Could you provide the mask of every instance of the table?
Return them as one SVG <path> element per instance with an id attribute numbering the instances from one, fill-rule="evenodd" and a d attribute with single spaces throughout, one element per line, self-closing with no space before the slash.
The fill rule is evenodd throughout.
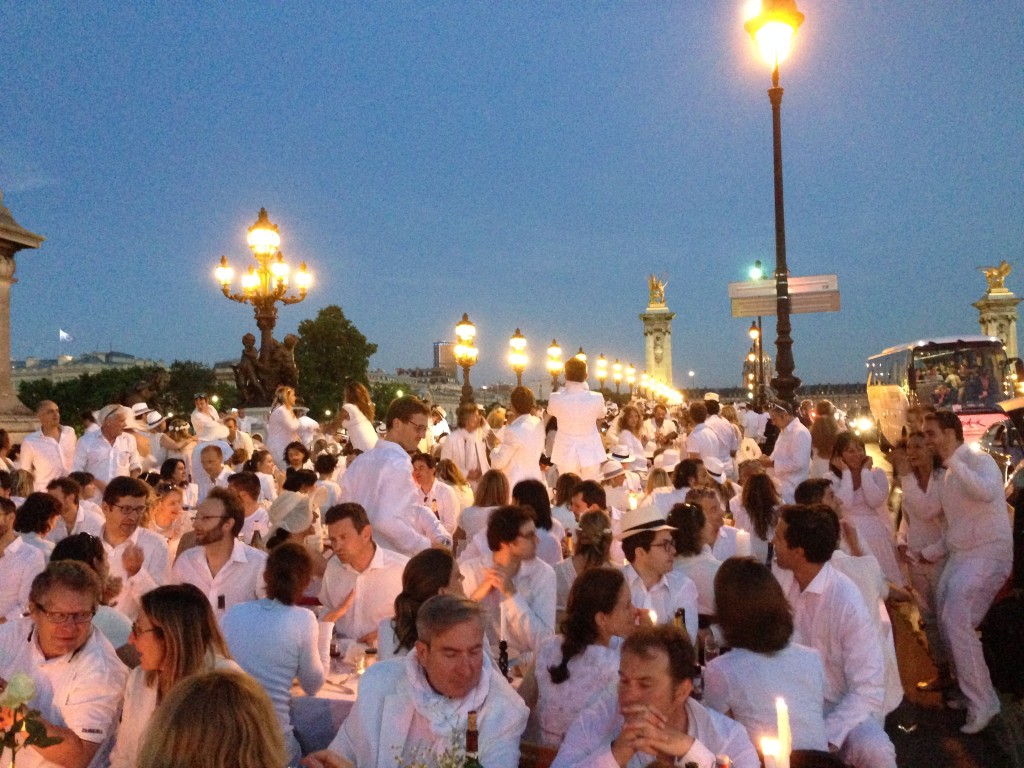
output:
<path id="1" fill-rule="evenodd" d="M 354 705 L 358 691 L 359 677 L 351 666 L 332 660 L 331 668 L 324 686 L 315 696 L 306 696 L 298 685 L 293 685 L 290 713 L 295 735 L 304 755 L 327 748 L 335 736 Z"/>

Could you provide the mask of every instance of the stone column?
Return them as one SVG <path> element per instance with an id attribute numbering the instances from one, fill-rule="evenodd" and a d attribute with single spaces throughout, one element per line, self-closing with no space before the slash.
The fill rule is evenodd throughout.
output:
<path id="1" fill-rule="evenodd" d="M 645 370 L 648 375 L 662 381 L 671 386 L 673 382 L 672 368 L 671 323 L 676 315 L 668 309 L 664 295 L 665 283 L 652 275 L 649 280 L 650 296 L 648 307 L 639 316 L 643 324 L 645 340 Z"/>
<path id="2" fill-rule="evenodd" d="M 1005 277 L 1009 275 L 1011 268 L 1004 259 L 1000 267 L 988 267 L 980 268 L 986 275 L 988 282 L 988 291 L 981 299 L 972 305 L 979 311 L 979 321 L 982 334 L 999 338 L 1003 342 L 1008 358 L 1018 358 L 1017 325 L 1017 305 L 1022 301 L 1004 286 Z"/>
<path id="3" fill-rule="evenodd" d="M 34 414 L 19 400 L 14 390 L 11 377 L 11 342 L 10 297 L 11 286 L 15 281 L 15 253 L 25 248 L 38 248 L 44 238 L 19 226 L 2 202 L 2 192 L 0 192 L 0 426 L 8 430 L 13 440 L 17 440 L 38 427 Z"/>

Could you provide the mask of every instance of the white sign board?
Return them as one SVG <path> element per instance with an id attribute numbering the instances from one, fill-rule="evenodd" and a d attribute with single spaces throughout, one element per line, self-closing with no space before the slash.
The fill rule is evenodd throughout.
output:
<path id="1" fill-rule="evenodd" d="M 838 283 L 838 276 L 833 274 L 798 277 L 789 276 L 790 314 L 835 312 L 840 310 L 840 295 Z M 776 316 L 776 283 L 772 278 L 762 280 L 729 283 L 732 317 Z"/>

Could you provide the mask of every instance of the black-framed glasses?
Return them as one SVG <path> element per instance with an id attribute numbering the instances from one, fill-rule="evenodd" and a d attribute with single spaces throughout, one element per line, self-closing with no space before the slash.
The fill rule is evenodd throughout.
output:
<path id="1" fill-rule="evenodd" d="M 140 628 L 137 621 L 132 623 L 131 628 L 131 633 L 138 637 L 144 634 L 152 632 L 155 633 L 160 633 L 160 628 L 156 627 L 152 627 L 148 629 L 144 629 Z"/>
<path id="2" fill-rule="evenodd" d="M 410 419 L 402 419 L 405 423 L 409 424 L 415 428 L 418 433 L 425 434 L 428 428 L 428 423 L 420 424 Z"/>
<path id="3" fill-rule="evenodd" d="M 91 611 L 68 613 L 70 612 L 56 612 L 47 610 L 41 605 L 37 603 L 35 605 L 36 610 L 43 614 L 50 623 L 59 625 L 66 624 L 70 621 L 77 625 L 83 625 L 91 622 L 96 612 L 95 607 Z"/>
<path id="4" fill-rule="evenodd" d="M 118 504 L 110 504 L 111 507 L 118 510 L 123 515 L 133 515 L 140 516 L 145 513 L 147 506 L 143 504 L 142 506 Z"/>
<path id="5" fill-rule="evenodd" d="M 650 548 L 660 548 L 667 552 L 672 552 L 676 550 L 675 542 L 671 539 L 669 539 L 661 542 L 652 543 Z"/>

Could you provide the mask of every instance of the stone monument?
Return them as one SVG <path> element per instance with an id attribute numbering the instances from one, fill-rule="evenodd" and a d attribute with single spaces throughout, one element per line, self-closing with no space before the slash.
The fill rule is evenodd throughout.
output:
<path id="1" fill-rule="evenodd" d="M 10 433 L 12 441 L 17 441 L 39 427 L 34 414 L 18 398 L 13 387 L 11 375 L 10 292 L 11 286 L 15 281 L 15 253 L 26 248 L 38 248 L 45 238 L 29 231 L 18 224 L 2 201 L 2 191 L 0 191 L 0 425 Z"/>
<path id="2" fill-rule="evenodd" d="M 673 381 L 672 370 L 671 323 L 676 315 L 667 308 L 665 297 L 666 281 L 651 274 L 648 279 L 649 291 L 649 303 L 644 313 L 638 315 L 643 322 L 645 341 L 645 370 L 648 375 L 671 386 Z"/>
<path id="3" fill-rule="evenodd" d="M 1006 277 L 1011 273 L 1013 267 L 1004 259 L 998 267 L 979 267 L 979 271 L 984 272 L 988 285 L 987 294 L 972 305 L 979 311 L 979 323 L 983 334 L 996 337 L 1002 340 L 1009 358 L 1018 357 L 1017 331 L 1017 305 L 1022 301 L 1004 286 Z"/>

